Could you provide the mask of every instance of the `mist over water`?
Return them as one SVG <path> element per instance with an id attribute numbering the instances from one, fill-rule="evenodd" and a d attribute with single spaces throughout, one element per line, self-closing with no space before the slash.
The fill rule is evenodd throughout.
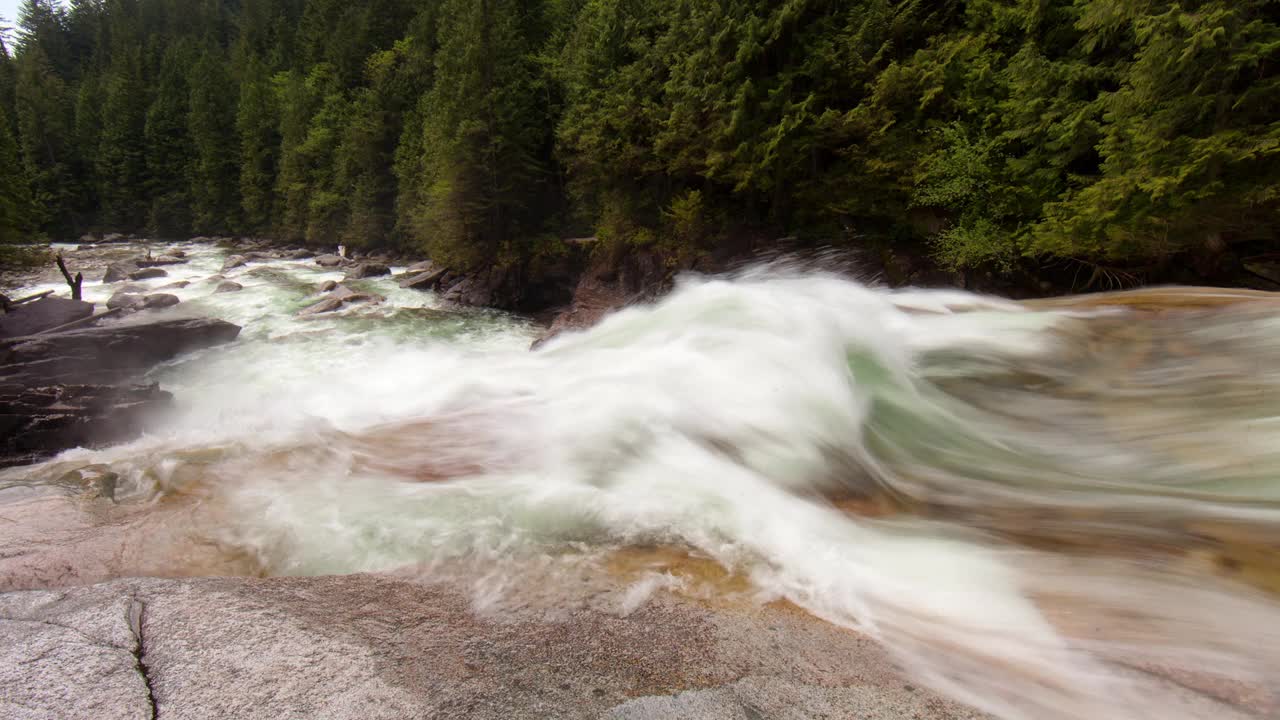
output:
<path id="1" fill-rule="evenodd" d="M 46 502 L 86 468 L 118 474 L 114 503 L 101 499 L 103 518 L 181 513 L 180 527 L 142 563 L 112 572 L 310 574 L 392 571 L 471 582 L 479 610 L 501 615 L 585 603 L 625 614 L 662 589 L 747 603 L 786 600 L 827 621 L 864 632 L 887 646 L 914 680 L 1003 718 L 1221 718 L 1224 705 L 1189 702 L 1151 669 L 1184 667 L 1210 679 L 1207 686 L 1280 686 L 1280 308 L 1266 301 L 1164 311 L 1187 300 L 1177 291 L 1133 296 L 1132 309 L 1063 302 L 1020 304 L 953 291 L 890 291 L 777 263 L 730 278 L 687 278 L 661 303 L 620 311 L 596 327 L 526 350 L 537 328 L 500 313 L 450 308 L 430 294 L 398 289 L 388 278 L 355 283 L 389 300 L 317 318 L 296 317 L 321 281 L 342 278 L 307 261 L 256 263 L 235 273 L 240 293 L 214 294 L 205 279 L 222 265 L 219 249 L 185 245 L 193 260 L 146 287 L 190 279 L 172 313 L 214 315 L 245 326 L 239 342 L 178 359 L 151 375 L 176 397 L 176 410 L 136 442 L 97 451 L 74 450 L 45 465 L 0 472 L 0 503 Z M 195 564 L 185 542 L 221 557 Z M 88 284 L 86 299 L 103 301 L 114 288 Z M 1275 708 L 1276 697 L 1250 697 L 1252 707 Z"/>

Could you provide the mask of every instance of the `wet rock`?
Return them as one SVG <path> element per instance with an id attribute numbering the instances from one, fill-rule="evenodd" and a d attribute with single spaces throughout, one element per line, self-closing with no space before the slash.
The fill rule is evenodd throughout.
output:
<path id="1" fill-rule="evenodd" d="M 346 264 L 348 261 L 340 256 L 332 254 L 328 254 L 315 257 L 315 262 L 322 267 L 337 267 Z"/>
<path id="2" fill-rule="evenodd" d="M 1256 276 L 1265 280 L 1275 286 L 1280 286 L 1280 262 L 1249 262 L 1243 264 L 1244 269 Z"/>
<path id="3" fill-rule="evenodd" d="M 89 317 L 93 312 L 93 303 L 50 296 L 13 307 L 8 313 L 0 314 L 0 338 L 14 337 L 39 333 L 72 322 Z"/>
<path id="4" fill-rule="evenodd" d="M 32 387 L 0 383 L 0 463 L 0 467 L 39 461 L 70 447 L 94 447 L 138 437 L 151 414 L 169 408 L 173 397 L 155 384 L 121 386 L 99 385 L 59 385 Z"/>
<path id="5" fill-rule="evenodd" d="M 220 274 L 216 274 L 205 279 L 204 282 L 209 284 L 222 282 L 227 279 L 224 276 Z"/>
<path id="6" fill-rule="evenodd" d="M 203 318 L 187 318 L 133 323 L 121 323 L 48 334 L 10 338 L 0 342 L 0 384 L 18 384 L 34 387 L 65 383 L 78 384 L 102 384 L 121 381 L 147 370 L 182 353 L 232 341 L 239 335 L 240 327 L 223 321 Z"/>
<path id="7" fill-rule="evenodd" d="M 299 316 L 308 316 L 332 312 L 342 308 L 344 303 L 342 299 L 338 298 L 328 298 L 307 307 L 298 312 Z"/>
<path id="8" fill-rule="evenodd" d="M 171 256 L 161 256 L 156 258 L 146 259 L 140 259 L 133 262 L 140 268 L 168 266 L 182 264 L 186 264 L 188 261 L 184 259 Z"/>
<path id="9" fill-rule="evenodd" d="M 422 261 L 416 262 L 408 266 L 403 273 L 405 275 L 414 275 L 431 271 L 437 268 L 432 260 L 424 260 Z"/>
<path id="10" fill-rule="evenodd" d="M 238 292 L 244 288 L 241 284 L 231 281 L 224 281 L 219 283 L 214 291 L 215 294 L 234 292 Z"/>
<path id="11" fill-rule="evenodd" d="M 136 281 L 144 280 L 162 277 L 166 277 L 168 275 L 167 271 L 157 267 L 147 267 L 128 274 L 128 279 Z"/>
<path id="12" fill-rule="evenodd" d="M 308 316 L 336 311 L 347 305 L 357 303 L 370 303 L 375 304 L 383 302 L 385 298 L 377 294 L 355 292 L 343 285 L 339 284 L 328 292 L 330 296 L 298 312 L 299 316 Z"/>
<path id="13" fill-rule="evenodd" d="M 157 309 L 171 307 L 180 303 L 180 299 L 175 295 L 164 293 L 157 293 L 148 295 L 144 297 L 143 307 L 150 309 Z"/>
<path id="14" fill-rule="evenodd" d="M 191 284 L 189 281 L 182 280 L 184 281 L 178 281 L 161 286 L 157 289 L 161 290 L 168 289 L 181 289 L 186 287 Z"/>
<path id="15" fill-rule="evenodd" d="M 107 301 L 106 305 L 108 309 L 127 308 L 136 308 L 141 306 L 144 301 L 144 295 L 124 291 L 120 291 L 113 294 Z"/>
<path id="16" fill-rule="evenodd" d="M 229 270 L 244 266 L 248 263 L 248 258 L 243 255 L 234 255 L 227 258 L 224 262 L 221 268 L 221 272 L 225 273 Z"/>
<path id="17" fill-rule="evenodd" d="M 382 276 L 390 274 L 390 268 L 385 264 L 364 262 L 355 265 L 348 271 L 344 280 L 348 281 L 353 280 Z"/>
<path id="18" fill-rule="evenodd" d="M 185 259 L 187 255 L 185 251 L 178 249 L 167 251 L 166 255 L 175 258 Z"/>
<path id="19" fill-rule="evenodd" d="M 433 289 L 437 286 L 448 271 L 448 268 L 436 268 L 429 270 L 414 274 L 406 278 L 401 279 L 398 284 L 403 288 L 419 290 L 429 290 Z"/>
<path id="20" fill-rule="evenodd" d="M 338 283 L 333 280 L 328 280 L 321 284 L 319 288 L 318 292 L 322 293 L 326 293 L 331 291 L 338 287 Z"/>
<path id="21" fill-rule="evenodd" d="M 287 253 L 282 256 L 282 259 L 289 260 L 300 260 L 309 259 L 315 257 L 315 253 L 313 251 L 305 249 L 297 249 Z"/>
<path id="22" fill-rule="evenodd" d="M 136 272 L 140 269 L 134 260 L 130 260 L 111 264 L 106 270 L 102 279 L 102 283 L 112 283 L 122 281 L 128 279 L 131 273 Z"/>

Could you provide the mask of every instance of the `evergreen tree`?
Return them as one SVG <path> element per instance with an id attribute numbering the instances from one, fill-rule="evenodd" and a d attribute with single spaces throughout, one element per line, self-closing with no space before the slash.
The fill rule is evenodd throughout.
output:
<path id="1" fill-rule="evenodd" d="M 240 199 L 238 195 L 239 175 L 235 150 L 237 145 L 236 110 L 231 101 L 238 93 L 227 64 L 213 49 L 206 48 L 192 67 L 188 83 L 190 87 L 189 109 L 187 124 L 194 155 L 190 173 L 192 216 L 192 227 L 196 232 L 205 233 L 226 232 L 240 225 L 239 216 Z"/>
<path id="2" fill-rule="evenodd" d="M 120 52 L 106 75 L 101 134 L 96 164 L 102 223 L 107 227 L 126 230 L 136 230 L 145 227 L 148 215 L 145 134 L 147 99 L 142 73 L 140 51 L 136 48 L 131 52 Z"/>
<path id="3" fill-rule="evenodd" d="M 250 59 L 243 74 L 237 108 L 236 129 L 239 141 L 239 176 L 238 181 L 245 227 L 253 233 L 268 230 L 273 219 L 274 191 L 277 161 L 281 140 L 278 129 L 279 121 L 275 93 L 263 62 L 256 57 Z"/>
<path id="4" fill-rule="evenodd" d="M 161 237 L 176 237 L 193 230 L 191 191 L 188 180 L 194 161 L 191 141 L 188 132 L 189 97 L 188 76 L 191 54 L 178 45 L 167 52 L 162 63 L 155 96 L 147 113 L 145 130 L 146 146 L 147 183 L 150 206 L 148 225 L 150 232 Z"/>
<path id="5" fill-rule="evenodd" d="M 30 190 L 13 132 L 5 114 L 0 112 L 0 244 L 18 243 L 30 239 L 35 227 Z"/>

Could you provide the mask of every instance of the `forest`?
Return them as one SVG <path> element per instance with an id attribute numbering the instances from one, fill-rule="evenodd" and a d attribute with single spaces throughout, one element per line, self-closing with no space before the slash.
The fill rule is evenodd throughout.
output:
<path id="1" fill-rule="evenodd" d="M 1273 244 L 1280 229 L 1280 3 L 1263 0 L 843 0 L 71 0 L 26 0 L 0 53 L 0 242 L 73 238 L 86 231 L 144 232 L 160 238 L 237 233 L 319 245 L 413 249 L 457 268 L 514 263 L 562 251 L 567 238 L 593 236 L 609 246 L 650 246 L 675 255 L 706 253 L 739 237 L 794 237 L 834 246 L 922 247 L 943 267 L 1006 271 L 1018 264 L 1064 261 L 1135 266 L 1206 248 Z"/>

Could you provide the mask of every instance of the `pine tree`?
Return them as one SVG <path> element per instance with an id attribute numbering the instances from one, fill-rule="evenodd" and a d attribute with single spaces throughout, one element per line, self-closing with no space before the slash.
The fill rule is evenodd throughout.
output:
<path id="1" fill-rule="evenodd" d="M 237 158 L 234 149 L 237 145 L 236 110 L 230 100 L 239 94 L 226 62 L 212 48 L 205 48 L 192 67 L 188 82 L 190 89 L 187 129 L 194 151 L 190 171 L 192 226 L 199 233 L 227 232 L 240 225 Z"/>
<path id="2" fill-rule="evenodd" d="M 30 239 L 35 229 L 31 194 L 26 175 L 12 130 L 5 113 L 0 113 L 0 244 L 18 243 Z"/>
<path id="3" fill-rule="evenodd" d="M 105 81 L 105 99 L 102 112 L 102 132 L 96 160 L 97 177 L 100 183 L 98 191 L 101 202 L 101 220 L 104 227 L 120 230 L 137 230 L 145 227 L 148 215 L 145 134 L 147 99 L 142 73 L 140 52 L 136 48 L 130 52 L 120 52 L 108 71 Z"/>
<path id="4" fill-rule="evenodd" d="M 269 228 L 273 220 L 274 188 L 276 182 L 277 162 L 281 140 L 278 129 L 279 121 L 275 94 L 263 62 L 256 57 L 249 60 L 243 74 L 237 108 L 236 129 L 239 141 L 239 175 L 238 182 L 245 228 L 253 232 L 262 232 Z"/>
<path id="5" fill-rule="evenodd" d="M 148 227 L 151 233 L 161 237 L 177 237 L 192 231 L 193 226 L 189 178 L 194 160 L 191 141 L 188 134 L 189 95 L 188 76 L 191 53 L 176 45 L 165 54 L 155 96 L 147 113 L 145 130 L 146 142 L 147 189 L 150 200 Z"/>

